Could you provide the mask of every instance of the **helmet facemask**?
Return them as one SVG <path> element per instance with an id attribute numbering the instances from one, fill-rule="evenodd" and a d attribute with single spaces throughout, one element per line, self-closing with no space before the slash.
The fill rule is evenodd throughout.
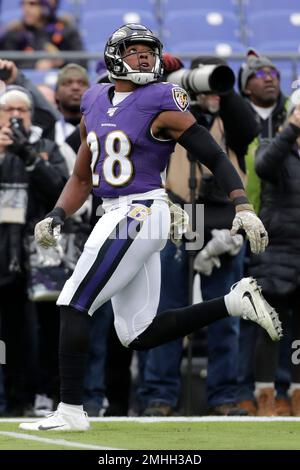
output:
<path id="1" fill-rule="evenodd" d="M 152 35 L 150 30 L 145 29 L 148 33 L 143 35 L 144 31 L 134 34 L 134 36 L 125 37 L 114 42 L 111 39 L 106 45 L 104 54 L 107 67 L 112 78 L 122 80 L 129 80 L 138 85 L 145 85 L 145 84 L 157 81 L 161 76 L 163 72 L 162 59 L 162 46 L 160 42 L 156 37 Z M 124 56 L 124 52 L 128 46 L 136 44 L 134 43 L 142 43 L 152 49 L 155 56 L 155 62 L 151 71 L 135 70 L 128 65 L 125 60 L 131 53 Z M 144 52 L 135 52 L 138 56 L 140 62 L 140 56 Z M 121 27 L 118 31 L 122 31 Z"/>

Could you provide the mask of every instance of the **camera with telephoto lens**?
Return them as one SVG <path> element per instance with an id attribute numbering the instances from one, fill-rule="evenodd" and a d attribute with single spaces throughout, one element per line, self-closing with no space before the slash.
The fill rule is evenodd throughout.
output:
<path id="1" fill-rule="evenodd" d="M 189 70 L 183 68 L 169 74 L 167 78 L 168 82 L 174 83 L 182 87 L 187 91 L 195 94 L 204 93 L 211 93 L 221 95 L 230 92 L 234 85 L 235 81 L 235 77 L 234 73 L 230 67 L 226 65 L 220 64 L 209 65 L 199 64 L 196 68 Z"/>

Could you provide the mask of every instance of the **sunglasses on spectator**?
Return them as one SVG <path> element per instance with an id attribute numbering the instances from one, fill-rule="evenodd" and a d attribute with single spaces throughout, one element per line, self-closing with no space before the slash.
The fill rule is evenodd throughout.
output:
<path id="1" fill-rule="evenodd" d="M 279 78 L 279 73 L 278 71 L 273 69 L 268 71 L 267 71 L 260 69 L 254 73 L 254 76 L 257 78 L 261 78 L 265 79 L 268 76 L 272 78 L 273 79 L 277 78 L 278 80 Z"/>

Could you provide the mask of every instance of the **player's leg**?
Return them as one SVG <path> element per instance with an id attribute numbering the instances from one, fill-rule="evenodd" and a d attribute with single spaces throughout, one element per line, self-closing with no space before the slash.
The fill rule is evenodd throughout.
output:
<path id="1" fill-rule="evenodd" d="M 282 331 L 278 316 L 274 309 L 266 302 L 261 293 L 261 289 L 253 278 L 244 278 L 235 285 L 228 295 L 219 298 L 183 308 L 170 310 L 164 312 L 160 315 L 155 317 L 151 325 L 128 346 L 133 349 L 140 350 L 147 349 L 158 346 L 164 343 L 189 334 L 220 319 L 225 318 L 229 315 L 234 316 L 241 316 L 246 319 L 256 322 L 265 329 L 273 340 L 279 340 L 282 335 Z"/>
<path id="2" fill-rule="evenodd" d="M 128 210 L 117 209 L 101 219 L 95 228 L 85 246 L 84 251 L 76 267 L 72 277 L 64 288 L 58 302 L 61 306 L 60 363 L 61 387 L 61 398 L 62 402 L 53 417 L 36 423 L 21 423 L 20 428 L 30 430 L 84 430 L 88 428 L 88 422 L 83 412 L 82 404 L 83 390 L 83 382 L 88 354 L 89 338 L 89 316 L 87 312 L 92 313 L 114 294 L 125 287 L 137 273 L 153 252 L 157 252 L 164 246 L 169 224 L 169 213 L 167 204 L 163 202 L 154 205 L 147 217 L 140 221 L 127 217 Z M 148 236 L 152 224 L 159 227 L 163 219 L 163 229 L 159 236 L 152 238 Z M 117 233 L 126 233 L 126 227 L 131 225 L 131 237 L 109 236 L 117 226 Z"/>
<path id="3" fill-rule="evenodd" d="M 159 298 L 160 264 L 155 275 L 157 283 L 158 296 L 153 289 L 149 293 L 144 282 L 144 268 L 145 270 L 145 284 L 151 268 L 147 269 L 148 264 L 152 266 L 152 257 L 157 258 L 159 263 L 159 248 L 165 243 L 159 239 L 143 239 L 143 235 L 147 232 L 147 221 L 137 233 L 136 239 L 125 240 L 126 246 L 118 260 L 114 270 L 112 270 L 113 261 L 108 259 L 106 264 L 109 274 L 103 269 L 98 277 L 98 288 L 91 292 L 89 297 L 77 295 L 76 300 L 72 300 L 77 306 L 77 310 L 72 306 L 61 306 L 60 363 L 61 393 L 61 402 L 73 405 L 81 405 L 83 393 L 83 378 L 88 357 L 89 316 L 78 308 L 88 308 L 91 313 L 98 309 L 107 299 L 117 292 L 116 297 L 121 299 L 121 306 L 126 309 L 127 324 L 131 324 L 133 329 L 137 328 L 137 334 L 130 333 L 130 326 L 128 330 L 129 338 L 127 344 L 150 324 L 156 312 Z M 142 299 L 147 301 L 147 307 L 152 316 L 150 320 L 146 319 L 142 308 L 138 303 L 139 295 L 142 295 Z M 123 328 L 125 320 L 115 318 L 115 325 L 118 333 Z M 118 238 L 110 244 L 114 254 L 118 248 Z M 119 293 L 125 290 L 130 292 L 130 300 L 122 297 Z M 112 302 L 114 312 L 116 300 L 114 296 Z M 131 308 L 131 304 L 135 304 L 135 308 Z M 136 286 L 136 277 L 139 281 Z M 104 255 L 102 260 L 106 261 Z M 95 281 L 91 277 L 91 282 Z"/>
<path id="4" fill-rule="evenodd" d="M 128 346 L 134 339 L 145 331 L 152 322 L 156 314 L 159 302 L 160 294 L 161 271 L 160 260 L 160 252 L 154 252 L 142 266 L 130 283 L 127 284 L 125 288 L 118 292 L 112 299 L 112 304 L 114 312 L 114 325 L 120 341 L 124 346 Z"/>

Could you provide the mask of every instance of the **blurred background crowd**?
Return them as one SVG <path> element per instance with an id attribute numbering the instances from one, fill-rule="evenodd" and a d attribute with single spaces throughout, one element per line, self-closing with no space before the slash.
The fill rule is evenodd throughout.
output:
<path id="1" fill-rule="evenodd" d="M 186 250 L 185 240 L 176 246 L 169 241 L 161 254 L 162 284 L 159 311 L 186 305 L 194 299 L 208 300 L 223 295 L 246 274 L 256 276 L 268 301 L 279 312 L 285 334 L 280 344 L 273 343 L 257 325 L 232 317 L 216 322 L 193 336 L 135 355 L 120 344 L 113 327 L 111 303 L 104 304 L 92 317 L 90 358 L 85 383 L 84 407 L 90 416 L 168 416 L 186 414 L 244 416 L 300 416 L 300 364 L 295 350 L 300 341 L 300 80 L 298 73 L 300 58 L 300 3 L 294 0 L 147 0 L 1 0 L 0 6 L 0 338 L 6 345 L 6 363 L 0 366 L 0 416 L 43 416 L 55 409 L 58 398 L 58 360 L 59 314 L 55 302 L 65 281 L 70 275 L 91 229 L 101 215 L 101 202 L 91 196 L 81 209 L 66 223 L 57 247 L 46 250 L 37 247 L 33 240 L 33 226 L 53 207 L 74 166 L 79 145 L 80 98 L 91 84 L 109 81 L 103 60 L 103 48 L 110 34 L 124 23 L 142 23 L 151 29 L 164 43 L 164 79 L 185 87 L 190 95 L 191 111 L 199 123 L 208 129 L 240 173 L 251 201 L 269 233 L 270 243 L 264 254 L 250 255 L 246 239 L 228 234 L 235 210 L 206 167 L 195 164 L 178 144 L 172 156 L 166 177 L 166 186 L 171 200 L 181 205 L 193 202 L 204 205 L 204 247 L 197 251 Z"/>

